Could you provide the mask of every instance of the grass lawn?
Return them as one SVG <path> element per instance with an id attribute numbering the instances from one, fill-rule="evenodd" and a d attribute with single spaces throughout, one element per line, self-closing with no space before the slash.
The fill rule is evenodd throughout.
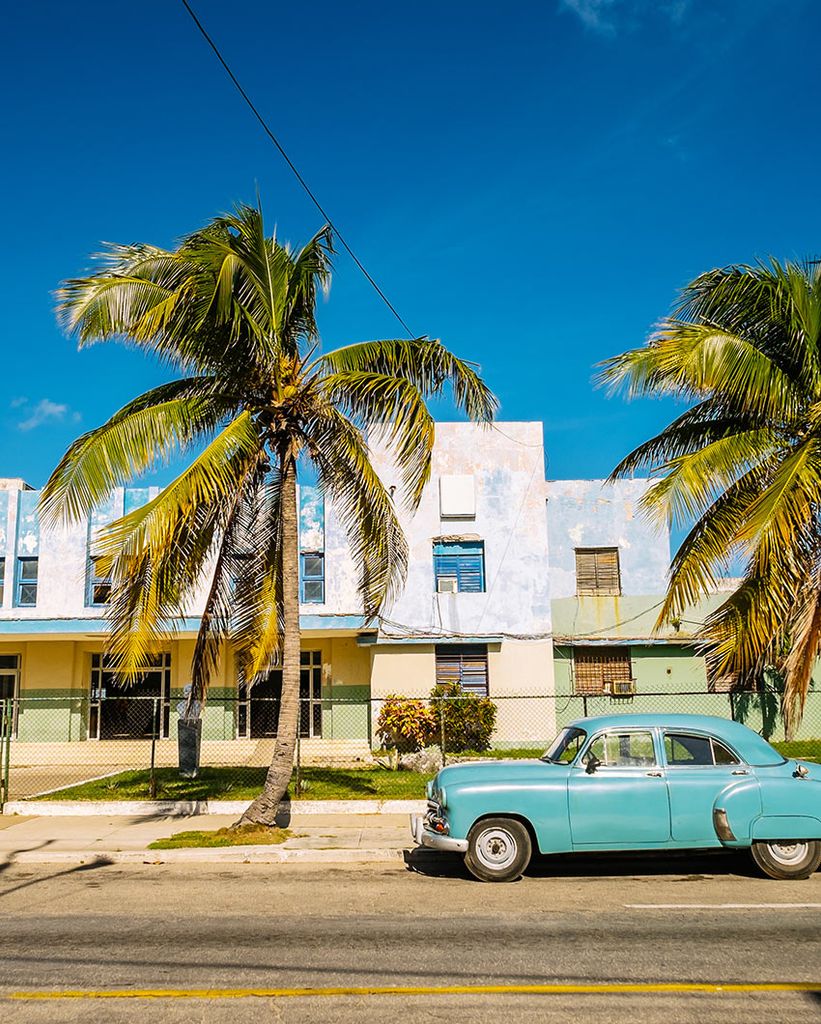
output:
<path id="1" fill-rule="evenodd" d="M 255 824 L 248 824 L 235 828 L 223 828 L 218 830 L 204 831 L 200 830 L 179 832 L 169 837 L 156 840 L 149 845 L 149 849 L 162 850 L 186 848 L 214 848 L 241 845 L 264 845 L 281 844 L 294 835 L 289 829 L 261 827 Z"/>
<path id="2" fill-rule="evenodd" d="M 376 767 L 344 769 L 306 767 L 301 773 L 305 788 L 299 796 L 295 796 L 291 785 L 291 799 L 424 799 L 426 782 L 432 775 L 409 772 L 396 772 Z M 156 771 L 158 800 L 252 800 L 260 791 L 265 780 L 266 768 L 207 767 L 202 769 L 197 779 L 182 779 L 175 768 L 161 768 Z M 149 798 L 149 774 L 147 770 L 130 770 L 113 776 L 68 787 L 38 798 L 42 800 L 145 800 Z"/>
<path id="3" fill-rule="evenodd" d="M 821 739 L 812 739 L 808 740 L 801 740 L 786 742 L 773 742 L 772 745 L 784 756 L 790 758 L 799 758 L 821 762 Z"/>

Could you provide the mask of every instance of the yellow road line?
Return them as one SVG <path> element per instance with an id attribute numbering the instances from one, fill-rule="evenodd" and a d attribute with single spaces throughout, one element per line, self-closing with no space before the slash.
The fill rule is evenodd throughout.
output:
<path id="1" fill-rule="evenodd" d="M 37 1000 L 99 999 L 196 999 L 291 998 L 345 996 L 487 995 L 501 994 L 545 995 L 711 993 L 821 992 L 821 983 L 670 983 L 604 983 L 582 984 L 392 986 L 334 987 L 308 988 L 172 989 L 30 990 L 0 994 L 0 999 L 28 1001 Z"/>

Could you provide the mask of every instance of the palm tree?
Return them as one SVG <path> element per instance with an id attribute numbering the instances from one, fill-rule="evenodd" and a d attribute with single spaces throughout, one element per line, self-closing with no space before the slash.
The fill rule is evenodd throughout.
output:
<path id="1" fill-rule="evenodd" d="M 376 431 L 391 448 L 402 482 L 400 501 L 412 512 L 429 476 L 435 426 L 425 401 L 450 385 L 456 405 L 473 420 L 490 422 L 497 403 L 473 367 L 432 339 L 370 341 L 321 354 L 315 317 L 317 293 L 330 281 L 331 233 L 326 227 L 297 252 L 266 235 L 260 210 L 240 205 L 233 214 L 218 217 L 170 251 L 143 244 L 108 247 L 95 274 L 65 282 L 58 292 L 58 316 L 81 345 L 117 339 L 156 355 L 180 376 L 132 400 L 106 423 L 73 441 L 43 490 L 40 515 L 51 525 L 81 520 L 117 486 L 180 453 L 191 453 L 190 465 L 149 503 L 119 519 L 101 533 L 97 549 L 113 576 L 109 649 L 125 679 L 132 679 L 149 654 L 158 651 L 203 584 L 207 592 L 191 665 L 192 699 L 203 699 L 222 651 L 229 645 L 243 678 L 251 685 L 276 666 L 282 671 L 282 694 L 274 753 L 263 790 L 240 820 L 271 824 L 291 777 L 298 725 L 300 658 L 297 468 L 310 465 L 348 534 L 366 621 L 372 619 L 403 583 L 408 551 L 393 502 L 370 462 L 367 430 Z"/>
<path id="2" fill-rule="evenodd" d="M 642 501 L 647 514 L 689 529 L 672 561 L 666 598 L 659 616 L 659 626 L 680 617 L 687 608 L 711 591 L 732 566 L 744 565 L 739 587 L 707 618 L 702 633 L 713 672 L 734 676 L 743 686 L 759 685 L 765 666 L 772 665 L 785 679 L 782 705 L 786 734 L 791 737 L 799 724 L 821 639 L 821 279 L 818 262 L 781 264 L 773 259 L 753 266 L 734 266 L 703 273 L 684 289 L 676 306 L 647 344 L 605 361 L 599 379 L 613 390 L 624 390 L 627 395 L 682 398 L 692 405 L 657 436 L 635 448 L 614 470 L 614 479 L 648 468 L 657 478 Z"/>

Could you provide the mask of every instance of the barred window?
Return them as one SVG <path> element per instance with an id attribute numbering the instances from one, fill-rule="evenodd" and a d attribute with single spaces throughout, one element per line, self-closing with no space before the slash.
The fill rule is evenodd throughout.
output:
<path id="1" fill-rule="evenodd" d="M 435 647 L 436 671 L 436 684 L 457 683 L 466 691 L 482 696 L 488 695 L 488 661 L 486 645 L 476 644 L 448 644 Z"/>
<path id="2" fill-rule="evenodd" d="M 605 548 L 575 548 L 577 595 L 617 595 L 621 594 L 619 551 L 618 547 L 609 547 Z"/>
<path id="3" fill-rule="evenodd" d="M 574 675 L 575 693 L 580 694 L 599 694 L 612 691 L 612 683 L 628 682 L 632 681 L 632 668 L 629 647 L 603 647 L 574 647 Z"/>

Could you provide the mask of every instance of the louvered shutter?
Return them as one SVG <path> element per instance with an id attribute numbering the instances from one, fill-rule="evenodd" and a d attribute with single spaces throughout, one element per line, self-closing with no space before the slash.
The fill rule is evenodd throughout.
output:
<path id="1" fill-rule="evenodd" d="M 578 596 L 595 595 L 617 595 L 621 594 L 619 559 L 618 547 L 612 548 L 597 548 L 575 549 L 577 592 Z"/>
<path id="2" fill-rule="evenodd" d="M 434 573 L 436 580 L 445 577 L 456 577 L 458 592 L 484 593 L 484 545 L 483 541 L 471 542 L 459 542 L 437 543 L 434 547 Z"/>
<path id="3" fill-rule="evenodd" d="M 457 682 L 465 691 L 481 696 L 488 695 L 488 672 L 487 649 L 485 645 L 454 645 L 436 645 L 436 683 L 440 685 Z"/>

